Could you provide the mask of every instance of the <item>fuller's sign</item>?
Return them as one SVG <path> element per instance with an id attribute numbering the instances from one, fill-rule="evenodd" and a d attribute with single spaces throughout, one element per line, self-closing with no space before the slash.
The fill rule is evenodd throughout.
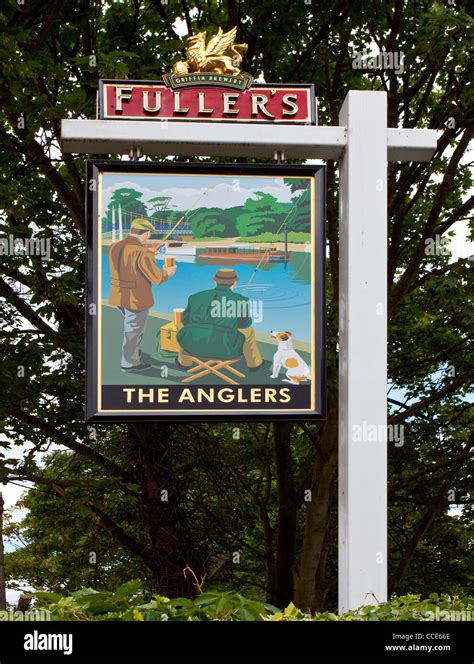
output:
<path id="1" fill-rule="evenodd" d="M 252 75 L 240 70 L 243 55 L 247 50 L 247 44 L 236 42 L 237 28 L 224 33 L 222 29 L 208 39 L 204 31 L 188 37 L 185 60 L 175 62 L 170 73 L 165 73 L 162 81 L 100 80 L 98 114 L 100 120 L 181 120 L 216 122 L 267 122 L 285 124 L 317 124 L 316 103 L 313 84 L 254 84 Z"/>
<path id="2" fill-rule="evenodd" d="M 316 124 L 316 105 L 313 84 L 270 84 L 253 84 L 250 88 L 236 87 L 246 83 L 245 79 L 217 74 L 192 74 L 166 79 L 169 83 L 147 81 L 101 80 L 99 98 L 99 119 L 108 120 L 177 120 L 233 122 L 268 122 L 284 124 Z"/>

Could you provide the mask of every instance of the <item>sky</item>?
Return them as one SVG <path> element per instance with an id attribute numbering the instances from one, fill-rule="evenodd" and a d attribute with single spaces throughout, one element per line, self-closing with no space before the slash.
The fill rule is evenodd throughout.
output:
<path id="1" fill-rule="evenodd" d="M 124 174 L 112 173 L 103 175 L 103 210 L 105 211 L 109 204 L 114 190 L 122 188 L 132 188 L 143 193 L 141 201 L 147 204 L 149 200 L 157 196 L 167 196 L 171 197 L 170 205 L 181 211 L 190 209 L 198 201 L 200 207 L 217 207 L 223 209 L 243 205 L 248 198 L 257 199 L 255 191 L 262 191 L 273 196 L 280 202 L 290 202 L 293 195 L 289 186 L 285 185 L 282 177 L 262 177 L 190 175 L 176 175 Z M 170 171 L 174 167 L 170 163 Z M 296 192 L 297 196 L 302 192 Z"/>

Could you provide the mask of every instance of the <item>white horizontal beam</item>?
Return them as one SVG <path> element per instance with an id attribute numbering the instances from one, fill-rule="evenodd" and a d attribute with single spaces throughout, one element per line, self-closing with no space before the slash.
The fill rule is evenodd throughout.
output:
<path id="1" fill-rule="evenodd" d="M 421 129 L 389 128 L 387 131 L 387 139 L 388 157 L 389 161 L 416 161 L 420 162 L 429 161 L 435 153 L 437 146 L 437 130 Z"/>
<path id="2" fill-rule="evenodd" d="M 344 127 L 294 126 L 192 122 L 123 121 L 107 120 L 62 120 L 62 148 L 68 152 L 104 154 L 127 154 L 132 145 L 140 147 L 142 154 L 187 156 L 272 157 L 277 149 L 285 152 L 285 158 L 307 158 L 337 159 L 343 154 L 346 140 Z"/>
<path id="3" fill-rule="evenodd" d="M 319 126 L 295 126 L 190 122 L 124 121 L 120 120 L 63 120 L 61 130 L 62 137 L 61 142 L 64 151 L 74 153 L 97 154 L 127 154 L 132 146 L 141 148 L 141 154 L 187 156 L 215 156 L 272 158 L 276 150 L 283 151 L 285 159 L 338 159 L 342 157 L 347 143 L 347 131 L 345 127 Z M 432 130 L 402 129 L 387 129 L 388 156 L 391 161 L 428 161 L 436 150 L 436 132 Z"/>

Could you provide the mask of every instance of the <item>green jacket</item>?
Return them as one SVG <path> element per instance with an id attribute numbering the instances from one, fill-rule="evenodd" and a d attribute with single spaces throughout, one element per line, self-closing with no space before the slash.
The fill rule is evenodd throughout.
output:
<path id="1" fill-rule="evenodd" d="M 187 306 L 183 314 L 183 327 L 178 331 L 177 339 L 181 348 L 192 355 L 205 359 L 213 358 L 218 359 L 229 359 L 241 356 L 245 337 L 239 332 L 239 328 L 248 328 L 253 324 L 250 315 L 250 302 L 249 298 L 234 292 L 227 285 L 219 285 L 213 289 L 197 293 L 189 297 Z"/>

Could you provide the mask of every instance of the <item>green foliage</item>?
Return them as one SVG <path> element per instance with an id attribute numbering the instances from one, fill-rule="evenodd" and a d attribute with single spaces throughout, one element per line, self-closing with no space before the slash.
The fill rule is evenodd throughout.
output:
<path id="1" fill-rule="evenodd" d="M 148 200 L 148 205 L 151 205 L 155 213 L 161 212 L 167 210 L 170 205 L 171 197 L 167 196 L 157 196 Z"/>
<path id="2" fill-rule="evenodd" d="M 239 235 L 243 237 L 254 236 L 260 233 L 269 232 L 273 231 L 275 233 L 280 232 L 282 224 L 287 216 L 288 212 L 287 206 L 278 202 L 276 198 L 270 194 L 262 192 L 254 192 L 258 199 L 247 199 L 243 207 L 243 211 L 237 218 L 236 227 Z"/>
<path id="3" fill-rule="evenodd" d="M 194 238 L 199 239 L 211 236 L 219 238 L 227 237 L 231 237 L 236 234 L 235 227 L 235 222 L 232 216 L 227 210 L 223 210 L 219 208 L 200 208 L 192 214 L 190 220 Z"/>
<path id="4" fill-rule="evenodd" d="M 107 478 L 92 480 L 89 468 L 76 457 L 58 450 L 44 458 L 47 465 L 46 476 L 56 477 L 66 471 L 83 476 L 83 483 L 75 482 L 64 488 L 64 494 L 59 502 L 56 490 L 26 492 L 17 506 L 26 512 L 21 524 L 8 517 L 5 527 L 5 536 L 14 546 L 14 550 L 7 552 L 5 556 L 6 573 L 10 580 L 9 587 L 23 588 L 21 579 L 27 578 L 34 587 L 46 588 L 58 593 L 78 590 L 84 584 L 106 588 L 114 588 L 124 579 L 138 575 L 146 579 L 146 569 L 123 547 L 110 546 L 109 538 L 96 519 L 92 518 L 84 503 L 92 500 L 103 502 L 114 513 L 116 519 L 133 522 L 136 518 L 134 500 L 129 496 L 128 500 L 117 494 L 117 489 L 133 494 L 139 487 Z"/>
<path id="5" fill-rule="evenodd" d="M 184 213 L 177 211 L 175 205 L 170 204 L 171 197 L 165 196 L 158 196 L 148 200 L 147 205 L 152 207 L 152 212 L 149 218 L 152 223 L 156 224 L 165 220 L 169 226 L 170 230 L 178 220 L 184 216 Z M 161 236 L 161 233 L 157 234 Z"/>
<path id="6" fill-rule="evenodd" d="M 302 178 L 297 180 L 284 179 L 285 184 L 289 185 L 292 193 L 299 192 L 297 196 L 293 196 L 292 201 L 292 206 L 288 222 L 288 228 L 295 232 L 302 232 L 311 233 L 311 200 L 313 195 L 311 191 L 310 186 L 307 180 Z"/>
<path id="7" fill-rule="evenodd" d="M 405 595 L 377 605 L 368 605 L 341 615 L 327 612 L 311 615 L 300 610 L 291 604 L 282 611 L 269 604 L 249 599 L 236 592 L 205 592 L 192 600 L 184 598 L 171 599 L 157 594 L 148 595 L 142 592 L 140 581 L 130 581 L 113 592 L 97 591 L 90 588 L 82 589 L 65 597 L 52 593 L 39 592 L 35 594 L 37 602 L 34 607 L 48 611 L 51 620 L 116 621 L 313 621 L 423 621 L 434 620 L 457 621 L 474 621 L 474 599 L 444 596 L 433 594 L 423 601 L 418 595 Z"/>
<path id="8" fill-rule="evenodd" d="M 393 598 L 386 602 L 375 605 L 366 605 L 339 615 L 329 612 L 318 613 L 313 616 L 308 615 L 291 605 L 281 613 L 275 615 L 270 619 L 275 620 L 356 621 L 432 621 L 436 620 L 453 621 L 474 621 L 474 598 L 432 594 L 426 599 L 421 599 L 420 595 L 411 594 Z"/>
<path id="9" fill-rule="evenodd" d="M 182 620 L 203 621 L 221 620 L 232 621 L 256 621 L 277 613 L 278 609 L 267 604 L 248 599 L 237 593 L 229 593 L 209 592 L 198 595 L 195 599 L 177 598 L 172 600 L 161 595 L 142 593 L 141 582 L 131 581 L 123 585 L 115 591 L 99 591 L 89 588 L 84 588 L 65 597 L 52 593 L 39 592 L 35 594 L 37 601 L 35 607 L 48 611 L 52 620 L 116 620 L 127 621 L 131 620 L 144 621 Z"/>
<path id="10" fill-rule="evenodd" d="M 113 209 L 115 216 L 115 227 L 118 228 L 118 209 L 121 207 L 124 227 L 129 228 L 132 220 L 138 216 L 147 217 L 148 213 L 144 203 L 140 200 L 144 194 L 131 188 L 120 188 L 114 190 L 103 222 L 103 231 L 108 232 L 112 229 Z"/>

